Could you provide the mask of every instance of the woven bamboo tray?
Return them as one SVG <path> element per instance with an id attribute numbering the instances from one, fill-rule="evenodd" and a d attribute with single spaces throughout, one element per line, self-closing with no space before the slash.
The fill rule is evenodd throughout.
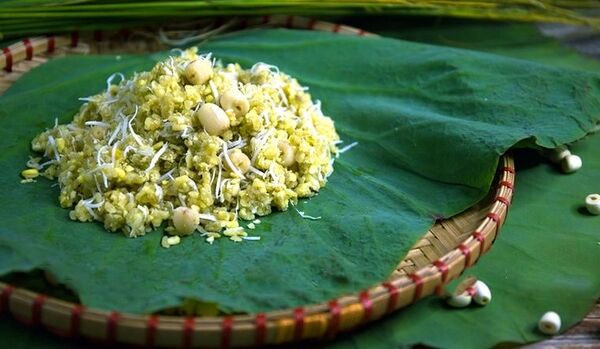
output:
<path id="1" fill-rule="evenodd" d="M 119 343 L 133 345 L 177 347 L 243 347 L 287 343 L 300 340 L 331 338 L 339 333 L 351 330 L 413 303 L 430 294 L 442 294 L 445 285 L 462 274 L 465 269 L 473 265 L 492 245 L 507 214 L 512 197 L 515 175 L 513 158 L 506 154 L 501 160 L 494 186 L 486 198 L 470 209 L 449 219 L 437 222 L 411 249 L 388 279 L 368 289 L 322 303 L 265 313 L 216 317 L 192 317 L 126 314 L 115 310 L 92 309 L 0 282 L 0 312 L 9 312 L 19 321 L 34 326 L 39 326 L 59 335 L 86 338 L 110 344 Z M 147 52 L 167 48 L 164 43 L 190 34 L 189 24 L 165 31 L 152 29 L 138 31 L 96 32 L 88 36 L 73 33 L 69 36 L 54 36 L 30 38 L 3 49 L 3 54 L 0 58 L 0 95 L 24 73 L 54 57 L 69 54 L 132 52 Z M 212 26 L 207 30 L 193 32 L 202 35 L 207 32 L 250 26 L 282 26 L 295 28 L 328 31 L 345 35 L 373 35 L 360 29 L 293 16 L 266 16 L 266 17 L 229 21 L 222 25 Z M 166 34 L 172 35 L 165 41 Z"/>

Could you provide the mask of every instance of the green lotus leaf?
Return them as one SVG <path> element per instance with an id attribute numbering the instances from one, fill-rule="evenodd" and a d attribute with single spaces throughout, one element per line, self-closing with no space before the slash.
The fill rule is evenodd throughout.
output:
<path id="1" fill-rule="evenodd" d="M 338 132 L 344 141 L 359 144 L 336 160 L 334 172 L 328 184 L 314 199 L 300 202 L 299 209 L 322 220 L 305 221 L 294 210 L 265 216 L 255 232 L 262 240 L 237 244 L 225 240 L 208 246 L 200 236 L 187 237 L 177 248 L 160 249 L 160 231 L 135 239 L 106 232 L 100 224 L 74 223 L 57 203 L 58 189 L 45 179 L 29 184 L 19 184 L 19 173 L 30 154 L 29 143 L 32 137 L 58 120 L 67 123 L 79 108 L 78 97 L 92 95 L 103 88 L 106 77 L 117 71 L 127 75 L 149 68 L 167 53 L 138 56 L 70 56 L 49 61 L 21 78 L 0 100 L 0 218 L 0 274 L 41 268 L 49 270 L 61 281 L 76 291 L 84 305 L 136 313 L 149 312 L 179 304 L 185 296 L 217 303 L 223 311 L 258 312 L 318 302 L 367 287 L 387 277 L 410 247 L 438 218 L 451 216 L 473 205 L 488 192 L 501 154 L 515 145 L 552 147 L 582 138 L 600 119 L 600 75 L 558 68 L 478 52 L 406 42 L 395 39 L 348 37 L 325 33 L 285 30 L 254 30 L 223 36 L 200 47 L 226 62 L 238 62 L 246 68 L 258 61 L 272 63 L 310 88 L 313 98 L 322 100 L 324 112 L 335 120 Z"/>

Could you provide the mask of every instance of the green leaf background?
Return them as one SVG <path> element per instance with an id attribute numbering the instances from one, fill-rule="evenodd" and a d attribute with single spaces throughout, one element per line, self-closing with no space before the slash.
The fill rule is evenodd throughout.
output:
<path id="1" fill-rule="evenodd" d="M 497 108 L 490 110 L 500 112 L 516 105 L 515 110 L 507 114 L 515 116 L 515 114 L 523 116 L 521 113 L 525 110 L 527 119 L 534 118 L 526 127 L 520 127 L 515 119 L 511 125 L 510 118 L 499 120 L 503 127 L 486 126 L 485 121 L 481 123 L 469 121 L 465 125 L 477 124 L 474 127 L 466 127 L 466 136 L 458 141 L 455 139 L 451 142 L 433 137 L 428 138 L 429 150 L 419 150 L 415 143 L 416 154 L 414 149 L 404 150 L 411 155 L 410 162 L 397 160 L 403 155 L 408 159 L 409 154 L 403 154 L 400 147 L 390 149 L 389 146 L 406 146 L 410 141 L 418 141 L 419 138 L 436 131 L 450 137 L 457 137 L 456 134 L 464 132 L 448 126 L 445 128 L 439 126 L 444 123 L 436 122 L 438 114 L 446 115 L 443 108 L 449 97 L 450 103 L 458 103 L 453 105 L 461 105 L 459 98 L 452 100 L 452 91 L 449 88 L 435 93 L 433 100 L 420 94 L 419 87 L 414 85 L 420 81 L 413 76 L 406 81 L 400 79 L 393 82 L 400 77 L 372 77 L 377 83 L 368 79 L 361 79 L 361 87 L 338 86 L 348 80 L 359 86 L 352 74 L 358 74 L 357 71 L 345 66 L 340 68 L 348 71 L 348 76 L 345 75 L 332 80 L 332 84 L 327 84 L 327 74 L 314 73 L 305 75 L 309 81 L 305 81 L 303 75 L 294 70 L 292 57 L 289 57 L 288 51 L 293 50 L 294 46 L 286 47 L 286 52 L 272 52 L 272 57 L 265 58 L 262 52 L 269 49 L 276 51 L 277 37 L 284 37 L 288 43 L 292 40 L 288 35 L 301 35 L 297 33 L 290 33 L 285 30 L 275 35 L 269 36 L 272 32 L 259 32 L 257 35 L 266 41 L 262 50 L 258 51 L 252 43 L 246 48 L 242 46 L 256 38 L 257 33 L 253 33 L 251 38 L 234 36 L 213 44 L 212 51 L 227 59 L 244 62 L 244 58 L 251 63 L 253 59 L 268 61 L 277 64 L 286 71 L 299 77 L 302 82 L 309 84 L 314 97 L 324 99 L 324 108 L 327 113 L 333 115 L 337 122 L 340 123 L 338 120 L 350 120 L 339 125 L 343 138 L 356 139 L 362 144 L 348 153 L 339 164 L 331 182 L 325 190 L 332 189 L 336 183 L 344 183 L 357 177 L 356 175 L 379 179 L 379 175 L 389 175 L 390 168 L 393 168 L 395 172 L 399 169 L 406 169 L 407 176 L 414 185 L 413 179 L 426 175 L 428 186 L 436 182 L 440 186 L 454 189 L 464 197 L 474 200 L 483 194 L 489 183 L 490 175 L 495 167 L 495 158 L 504 146 L 508 147 L 517 141 L 535 134 L 541 144 L 548 146 L 578 138 L 593 121 L 589 116 L 598 115 L 597 92 L 586 94 L 577 93 L 578 88 L 587 88 L 588 85 L 592 90 L 597 88 L 597 77 L 587 74 L 565 71 L 502 58 L 480 55 L 475 53 L 413 45 L 392 40 L 385 40 L 386 46 L 392 46 L 387 57 L 374 47 L 373 50 L 359 50 L 364 56 L 378 57 L 382 62 L 364 60 L 361 69 L 381 69 L 379 71 L 388 71 L 384 63 L 401 65 L 403 60 L 410 59 L 415 52 L 410 51 L 410 48 L 432 52 L 441 63 L 444 59 L 457 55 L 455 63 L 460 69 L 458 69 L 458 80 L 478 84 L 477 87 L 481 87 L 481 71 L 490 73 L 483 64 L 485 60 L 499 60 L 494 67 L 505 67 L 521 66 L 520 74 L 532 69 L 543 77 L 547 77 L 553 83 L 561 82 L 569 84 L 573 89 L 565 87 L 550 90 L 541 89 L 535 98 L 539 98 L 538 101 L 556 102 L 552 99 L 558 96 L 552 95 L 552 98 L 544 99 L 544 97 L 548 93 L 562 93 L 559 107 L 543 104 L 530 104 L 529 108 L 518 109 L 519 106 L 526 107 L 529 99 L 518 93 L 522 90 L 515 90 L 516 87 L 512 85 L 502 89 L 503 85 L 493 85 L 494 92 L 513 92 L 509 94 L 513 98 L 506 101 L 492 100 L 491 103 Z M 499 341 L 513 340 L 513 341 L 531 340 L 537 338 L 531 328 L 539 315 L 535 311 L 547 309 L 549 304 L 561 304 L 566 316 L 565 323 L 570 324 L 583 314 L 586 308 L 594 298 L 598 296 L 599 282 L 596 274 L 589 272 L 594 270 L 592 263 L 598 261 L 596 240 L 590 246 L 590 240 L 597 239 L 597 232 L 594 236 L 594 221 L 587 217 L 586 224 L 581 224 L 581 213 L 571 211 L 582 199 L 580 196 L 589 191 L 589 185 L 594 180 L 598 181 L 600 164 L 588 161 L 593 155 L 585 156 L 585 170 L 573 176 L 560 176 L 564 187 L 557 186 L 559 176 L 547 166 L 538 166 L 528 170 L 519 171 L 518 191 L 509 221 L 503 233 L 489 256 L 484 258 L 476 271 L 481 277 L 489 282 L 494 293 L 494 301 L 491 306 L 481 309 L 470 309 L 465 311 L 448 311 L 440 306 L 438 301 L 432 299 L 422 302 L 354 336 L 351 336 L 337 343 L 338 346 L 354 345 L 362 347 L 378 344 L 383 347 L 396 346 L 398 344 L 425 342 L 431 345 L 448 347 L 455 345 L 456 347 L 482 347 L 484 343 L 493 344 Z M 108 234 L 99 234 L 99 230 L 87 230 L 90 225 L 76 225 L 77 229 L 65 232 L 62 238 L 54 238 L 53 229 L 64 223 L 65 210 L 43 211 L 45 216 L 35 215 L 35 210 L 29 200 L 42 199 L 37 201 L 51 201 L 56 194 L 43 189 L 48 187 L 48 183 L 38 183 L 41 187 L 30 186 L 31 192 L 27 193 L 35 196 L 21 196 L 28 199 L 26 206 L 33 214 L 22 220 L 30 225 L 36 224 L 32 221 L 34 215 L 38 219 L 48 220 L 57 226 L 48 227 L 43 235 L 44 239 L 51 240 L 49 244 L 40 238 L 39 235 L 26 234 L 22 231 L 20 236 L 10 235 L 18 241 L 4 242 L 0 259 L 3 266 L 8 264 L 13 267 L 18 264 L 21 268 L 27 269 L 37 265 L 40 260 L 50 259 L 47 255 L 31 255 L 31 239 L 39 241 L 36 251 L 52 255 L 56 247 L 70 248 L 78 243 L 75 241 L 83 234 L 87 234 L 85 238 L 100 243 L 89 248 L 99 250 L 94 252 L 94 256 L 101 256 L 100 264 L 97 260 L 82 264 L 81 260 L 74 259 L 81 264 L 70 268 L 87 269 L 93 271 L 115 270 L 121 266 L 128 266 L 130 272 L 137 266 L 128 265 L 129 260 L 118 253 L 122 251 L 143 251 L 148 254 L 137 258 L 149 259 L 158 244 L 156 237 L 154 242 L 150 236 L 143 239 L 127 240 L 132 250 L 124 250 L 120 241 L 124 241 L 122 237 Z M 456 209 L 467 202 L 443 201 L 444 194 L 448 198 L 446 191 L 440 196 L 440 192 L 420 187 L 418 181 L 414 187 L 408 185 L 397 187 L 401 189 L 392 191 L 381 190 L 384 195 L 391 195 L 395 201 L 399 196 L 406 200 L 412 196 L 403 196 L 402 189 L 413 195 L 416 201 L 408 201 L 411 205 L 406 205 L 414 210 L 406 210 L 412 214 L 416 212 L 417 219 L 409 223 L 425 222 L 425 225 L 431 224 L 432 215 L 452 215 L 452 209 Z M 57 92 L 50 86 L 77 67 L 77 63 L 69 60 L 54 67 L 57 71 L 53 77 L 49 72 L 46 87 L 43 80 L 36 78 L 34 74 L 41 72 L 41 69 L 28 75 L 21 82 L 23 87 L 22 91 L 12 90 L 12 95 L 2 100 L 2 111 L 8 98 L 20 101 L 20 109 L 16 101 L 11 111 L 18 111 L 20 117 L 28 112 L 23 101 L 33 101 L 31 92 L 26 91 L 29 88 L 38 88 L 46 93 L 45 97 Z M 385 230 L 379 226 L 375 230 L 370 227 L 353 237 L 366 235 L 374 240 L 368 241 L 369 246 L 362 247 L 377 255 L 379 249 L 408 247 L 419 233 L 415 231 L 415 235 L 405 234 L 406 230 L 396 229 L 393 238 L 385 239 Z M 452 177 L 452 170 L 442 169 L 441 171 L 428 172 L 428 166 L 432 166 L 431 163 L 425 163 L 448 156 L 443 152 L 452 152 L 451 149 L 441 149 L 436 151 L 439 148 L 450 148 L 449 143 L 463 151 L 465 162 L 479 164 L 479 168 L 487 169 L 488 173 L 475 171 L 472 175 L 468 171 L 471 167 L 447 161 L 441 164 L 453 168 L 458 179 Z M 403 125 L 399 122 L 406 119 L 397 120 L 398 114 L 411 120 L 411 110 L 416 114 L 420 112 L 434 120 L 424 125 L 415 124 L 417 130 L 414 135 L 405 130 L 401 134 L 387 137 L 369 137 L 368 136 L 391 128 L 390 125 Z M 581 256 L 576 261 L 569 258 L 562 259 L 560 264 L 556 259 L 557 252 L 563 251 L 559 244 L 551 243 L 556 234 L 548 235 L 548 227 L 567 227 L 572 230 L 572 227 L 577 226 L 583 233 L 579 233 L 581 237 L 574 237 L 572 233 L 556 235 L 560 242 L 568 242 L 568 246 L 581 251 Z M 489 326 L 482 336 L 488 338 L 483 342 L 477 336 L 459 336 L 461 330 L 475 326 L 482 329 L 482 319 L 490 320 L 494 324 L 501 324 L 491 332 Z M 347 253 L 356 253 L 355 258 L 364 258 L 361 251 L 356 249 L 354 242 L 349 236 L 345 246 L 334 240 L 331 250 L 338 254 L 333 256 L 339 257 L 340 255 L 348 256 Z M 337 40 L 319 37 L 318 39 L 305 40 L 297 46 L 310 46 L 312 49 L 315 45 L 326 48 L 331 47 L 332 52 L 344 53 L 340 52 L 341 47 L 336 46 Z M 99 79 L 97 85 L 90 88 L 91 83 L 80 83 L 78 91 L 69 91 L 68 87 L 60 91 L 61 96 L 66 97 L 71 93 L 74 98 L 101 88 L 102 81 Z M 315 210 L 320 213 L 325 211 L 329 201 L 325 201 L 328 192 L 325 191 L 303 208 L 312 213 Z M 481 108 L 488 113 L 490 109 L 484 109 L 481 90 L 473 90 L 468 91 L 476 95 L 467 99 L 465 110 L 478 109 Z M 38 120 L 38 127 L 48 126 L 51 123 L 45 114 L 39 114 L 41 108 L 32 108 L 30 117 Z M 419 103 L 412 103 L 412 98 L 409 101 L 397 97 L 404 94 L 394 90 L 395 84 L 409 83 L 410 87 L 401 91 L 415 97 Z M 383 210 L 389 210 L 388 215 L 381 217 L 391 219 L 392 223 L 398 223 L 397 212 L 401 209 L 396 202 Z M 528 93 L 534 90 L 532 87 L 539 83 L 539 79 L 533 79 L 529 74 L 524 82 L 516 76 L 515 79 L 533 90 L 526 90 Z M 568 216 L 562 214 L 549 214 L 548 205 L 558 210 L 563 205 L 570 207 Z M 498 140 L 495 137 L 480 139 L 474 137 L 481 132 L 490 132 L 484 134 L 496 134 L 494 130 L 504 130 Z M 480 150 L 463 147 L 460 142 L 485 141 Z M 103 77 L 114 71 L 111 67 L 116 63 L 108 56 L 103 62 L 105 69 Z M 59 111 L 74 110 L 74 105 L 58 105 L 55 114 L 64 120 L 70 118 L 67 116 L 59 114 Z M 400 249 L 392 251 L 389 264 L 380 270 L 391 268 L 396 263 Z M 480 63 L 478 69 L 473 69 L 473 80 L 469 80 L 470 74 L 459 74 L 466 69 L 468 72 L 473 61 Z M 309 255 L 312 258 L 323 257 L 318 251 L 312 251 L 313 248 L 320 248 L 320 246 L 310 246 L 310 254 L 302 256 L 302 261 L 306 260 Z M 254 279 L 246 273 L 240 273 L 237 277 L 244 279 L 245 282 L 249 279 L 250 285 L 257 284 L 261 281 Z M 376 175 L 369 173 L 369 166 L 391 166 L 383 169 L 389 172 L 376 172 Z M 335 66 L 319 65 L 314 62 L 327 63 L 322 61 L 312 61 L 313 64 L 307 64 L 317 71 L 317 68 L 326 67 L 334 70 Z M 548 292 L 546 296 L 540 293 L 540 284 L 548 286 L 550 291 L 559 289 L 561 292 Z M 423 204 L 422 196 L 416 194 L 433 194 L 432 202 Z M 524 202 L 520 227 L 516 220 L 518 218 L 519 202 Z M 70 78 L 76 81 L 89 79 L 80 77 L 85 76 L 80 69 L 79 74 L 73 74 Z M 14 145 L 10 152 L 21 156 L 26 153 Z M 481 155 L 487 151 L 497 151 L 493 160 Z M 528 232 L 528 234 L 511 233 L 513 225 Z M 537 217 L 540 217 L 539 224 L 532 224 L 531 212 L 537 212 Z M 517 273 L 513 265 L 517 262 L 523 263 L 522 273 Z M 564 122 L 567 127 L 548 126 L 554 123 L 549 121 L 559 119 L 558 125 Z M 171 283 L 171 291 L 177 292 L 176 289 L 184 289 L 186 287 Z M 337 292 L 342 288 L 337 285 L 347 283 L 347 280 L 335 280 Z M 15 160 L 9 164 L 2 158 L 2 168 L 6 168 L 7 164 L 15 168 Z M 479 61 L 475 59 L 465 61 L 460 55 L 479 57 Z M 263 235 L 266 239 L 286 232 L 263 233 L 271 235 Z M 583 194 L 576 196 L 573 188 L 576 183 Z M 583 152 L 594 154 L 592 146 L 580 149 Z M 536 205 L 535 200 L 540 196 L 550 198 Z M 273 217 L 274 223 L 281 215 L 293 219 L 289 213 L 280 214 Z M 547 215 L 556 217 L 552 219 L 552 225 L 545 225 Z M 147 62 L 132 62 L 131 68 L 147 64 Z M 328 102 L 335 95 L 344 103 Z M 360 262 L 355 261 L 352 271 L 360 270 Z M 388 90 L 381 90 L 373 87 L 387 85 L 392 87 Z M 231 253 L 244 254 L 236 245 Z M 274 277 L 268 274 L 252 274 L 254 277 Z M 241 48 L 235 48 L 235 40 L 243 41 Z M 360 45 L 368 45 L 381 39 L 361 42 Z M 375 165 L 369 156 L 380 155 Z M 386 244 L 403 239 L 403 243 L 397 243 L 393 247 Z M 420 56 L 421 60 L 414 60 L 417 67 L 427 55 Z M 357 168 L 352 165 L 368 163 L 365 168 Z M 2 136 L 5 140 L 9 135 L 14 143 L 15 138 L 6 132 Z M 352 122 L 362 122 L 361 126 L 352 128 Z M 127 57 L 117 64 L 130 64 Z M 99 66 L 95 70 L 104 67 L 99 60 L 94 63 Z M 147 287 L 154 280 L 142 280 Z M 290 263 L 295 271 L 301 264 Z M 514 285 L 505 281 L 507 277 L 515 281 Z M 458 122 L 464 116 L 470 116 L 466 113 L 452 122 Z M 226 246 L 221 246 L 219 253 L 225 253 Z M 32 136 L 38 128 L 27 130 Z M 389 177 L 389 181 L 396 187 L 398 183 Z M 67 259 L 63 255 L 61 264 L 67 264 Z M 435 327 L 438 330 L 431 336 L 431 328 Z M 249 55 L 243 58 L 238 49 Z M 518 304 L 519 298 L 529 305 Z M 109 277 L 106 274 L 95 274 L 103 278 Z M 527 195 L 522 193 L 530 192 L 529 201 L 526 201 Z M 550 242 L 540 245 L 540 241 L 544 241 L 543 238 Z M 422 97 L 430 103 L 425 103 L 417 97 Z M 335 198 L 337 193 L 331 193 L 329 198 Z M 336 234 L 348 234 L 341 229 Z M 10 327 L 1 327 L 0 330 L 11 330 Z M 4 226 L 2 237 L 7 236 Z M 573 295 L 580 295 L 575 300 L 571 299 Z M 7 142 L 1 146 L 11 148 Z M 375 275 L 377 270 L 373 269 L 369 272 Z M 422 78 L 427 79 L 427 69 Z M 505 314 L 505 317 L 498 318 L 498 314 Z M 382 124 L 378 124 L 379 118 L 383 118 Z M 488 169 L 480 163 L 488 163 Z M 360 185 L 363 180 L 351 184 Z M 269 259 L 281 257 L 269 255 Z M 352 275 L 344 275 L 344 278 L 352 278 Z M 389 70 L 393 73 L 399 66 Z M 336 111 L 345 111 L 341 116 Z M 400 107 L 390 101 L 399 102 Z M 385 113 L 388 108 L 392 108 L 391 112 Z M 13 179 L 17 180 L 16 169 Z M 451 180 L 444 185 L 441 181 Z M 558 264 L 560 273 L 555 272 Z M 519 201 L 519 194 L 525 201 Z M 61 72 L 60 67 L 68 67 Z M 496 253 L 503 257 L 493 257 Z M 2 115 L 3 123 L 7 116 Z M 543 110 L 545 115 L 537 114 Z M 162 288 L 153 284 L 160 289 L 152 291 L 157 292 Z M 517 240 L 507 241 L 510 237 Z M 366 279 L 367 282 L 378 278 Z M 447 84 L 456 84 L 451 80 Z M 556 275 L 562 275 L 563 278 L 557 278 Z M 20 123 L 13 120 L 13 125 Z M 22 143 L 26 143 L 29 138 L 26 138 Z M 326 263 L 321 268 L 328 268 Z M 375 266 L 377 269 L 385 264 Z M 427 338 L 422 335 L 429 333 Z M 402 55 L 396 53 L 402 50 Z M 122 71 L 128 67 L 122 66 Z M 435 202 L 433 199 L 443 199 Z M 315 275 L 305 276 L 315 278 Z M 3 175 L 3 179 L 10 176 Z M 541 232 L 535 234 L 536 229 Z M 557 296 L 557 294 L 564 294 L 564 296 Z M 504 310 L 511 309 L 511 313 Z M 318 235 L 327 235 L 322 232 Z M 350 60 L 351 57 L 343 57 Z M 532 185 L 526 185 L 531 181 Z M 64 267 L 68 271 L 69 266 Z M 459 64 L 464 63 L 467 67 Z M 85 255 L 81 253 L 80 258 Z M 231 258 L 235 256 L 226 255 Z M 496 77 L 501 80 L 498 74 Z M 19 137 L 29 136 L 28 134 Z M 360 97 L 364 93 L 365 97 Z M 346 172 L 349 174 L 346 176 L 344 174 Z M 339 182 L 334 182 L 337 178 Z M 169 297 L 161 301 L 166 301 Z M 47 108 L 46 111 L 53 109 Z M 297 274 L 301 277 L 302 273 Z M 496 123 L 498 119 L 493 120 Z M 14 186 L 14 182 L 10 182 Z"/>

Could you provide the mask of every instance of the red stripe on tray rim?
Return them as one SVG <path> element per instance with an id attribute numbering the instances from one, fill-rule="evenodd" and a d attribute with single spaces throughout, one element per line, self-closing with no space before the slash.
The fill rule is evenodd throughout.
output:
<path id="1" fill-rule="evenodd" d="M 341 29 L 341 24 L 336 24 L 338 23 L 334 24 L 333 29 L 332 27 L 332 32 L 336 33 L 340 33 L 339 32 Z"/>
<path id="2" fill-rule="evenodd" d="M 47 37 L 47 52 L 49 53 L 54 52 L 55 48 L 55 37 L 52 35 L 51 35 Z"/>
<path id="3" fill-rule="evenodd" d="M 513 173 L 515 172 L 513 167 L 506 166 L 502 168 L 502 171 L 505 172 Z"/>
<path id="4" fill-rule="evenodd" d="M 329 327 L 327 332 L 329 336 L 333 336 L 338 332 L 339 328 L 341 312 L 341 308 L 337 300 L 332 300 L 328 303 L 330 315 L 331 318 L 329 323 Z"/>
<path id="5" fill-rule="evenodd" d="M 118 31 L 117 34 L 122 40 L 128 40 L 130 37 L 132 33 L 131 30 L 126 29 L 122 29 Z"/>
<path id="6" fill-rule="evenodd" d="M 156 336 L 157 328 L 159 321 L 159 317 L 155 315 L 150 315 L 147 320 L 146 325 L 146 347 L 154 347 L 155 345 Z"/>
<path id="7" fill-rule="evenodd" d="M 32 60 L 33 56 L 33 47 L 30 40 L 28 39 L 23 39 L 22 41 L 26 49 L 26 60 Z"/>
<path id="8" fill-rule="evenodd" d="M 32 305 L 31 310 L 31 324 L 35 326 L 41 324 L 41 315 L 43 306 L 47 298 L 47 296 L 43 294 L 38 294 L 35 298 Z"/>
<path id="9" fill-rule="evenodd" d="M 107 342 L 111 343 L 115 343 L 117 335 L 117 331 L 118 321 L 120 320 L 121 316 L 122 315 L 118 312 L 114 311 L 108 315 L 107 320 L 106 338 Z"/>
<path id="10" fill-rule="evenodd" d="M 391 283 L 390 282 L 386 282 L 381 285 L 386 288 L 389 296 L 386 312 L 388 313 L 394 310 L 395 310 L 397 304 L 398 298 L 398 288 Z"/>
<path id="11" fill-rule="evenodd" d="M 93 33 L 93 37 L 95 41 L 99 42 L 103 41 L 103 32 L 100 30 L 95 30 Z"/>
<path id="12" fill-rule="evenodd" d="M 295 309 L 294 310 L 294 318 L 295 322 L 294 335 L 294 340 L 298 340 L 302 339 L 303 335 L 305 319 L 305 312 L 304 308 L 300 307 L 299 307 Z"/>
<path id="13" fill-rule="evenodd" d="M 15 287 L 11 285 L 6 285 L 2 290 L 0 294 L 0 313 L 4 313 L 3 312 L 8 310 L 10 298 L 15 289 Z"/>
<path id="14" fill-rule="evenodd" d="M 494 200 L 502 203 L 506 206 L 510 206 L 511 205 L 511 201 L 507 198 L 502 196 L 497 196 Z"/>
<path id="15" fill-rule="evenodd" d="M 76 304 L 72 307 L 71 311 L 70 324 L 70 328 L 69 332 L 71 337 L 78 337 L 80 333 L 81 317 L 85 309 L 81 304 Z"/>
<path id="16" fill-rule="evenodd" d="M 79 42 L 79 33 L 77 31 L 73 31 L 71 34 L 71 47 L 77 47 Z"/>
<path id="17" fill-rule="evenodd" d="M 491 212 L 489 213 L 488 213 L 486 217 L 491 219 L 491 220 L 495 222 L 495 233 L 493 238 L 492 243 L 494 243 L 499 233 L 500 226 L 501 226 L 503 222 L 501 217 L 498 214 Z"/>
<path id="18" fill-rule="evenodd" d="M 508 187 L 506 188 L 513 189 L 513 184 L 511 182 L 507 181 L 502 181 L 498 184 L 501 186 Z"/>
<path id="19" fill-rule="evenodd" d="M 473 238 L 479 242 L 482 243 L 484 242 L 485 238 L 481 232 L 477 231 L 475 231 L 472 235 Z"/>
<path id="20" fill-rule="evenodd" d="M 223 318 L 222 325 L 221 349 L 222 348 L 229 348 L 230 344 L 233 327 L 234 319 L 232 316 L 226 316 Z"/>
<path id="21" fill-rule="evenodd" d="M 364 310 L 363 321 L 367 323 L 370 319 L 372 314 L 372 310 L 373 304 L 372 300 L 370 299 L 368 290 L 363 290 L 359 295 L 359 299 Z"/>
<path id="22" fill-rule="evenodd" d="M 317 23 L 317 20 L 315 19 L 311 19 L 308 24 L 308 29 L 313 30 L 315 27 Z"/>
<path id="23" fill-rule="evenodd" d="M 499 222 L 501 219 L 499 215 L 493 212 L 489 212 L 486 216 L 488 218 L 489 218 L 495 222 Z"/>
<path id="24" fill-rule="evenodd" d="M 5 57 L 5 65 L 4 70 L 8 71 L 6 72 L 10 72 L 12 71 L 13 59 L 12 54 L 10 48 L 6 47 L 2 49 L 2 50 Z"/>
<path id="25" fill-rule="evenodd" d="M 417 274 L 414 273 L 409 275 L 409 278 L 412 280 L 415 285 L 415 289 L 413 298 L 413 302 L 417 301 L 420 297 L 421 299 L 423 284 L 423 278 Z"/>
<path id="26" fill-rule="evenodd" d="M 481 232 L 477 231 L 475 231 L 472 235 L 472 236 L 475 240 L 479 242 L 479 256 L 476 258 L 480 258 L 482 254 L 483 256 L 484 250 L 485 238 L 483 234 Z"/>
<path id="27" fill-rule="evenodd" d="M 441 295 L 443 293 L 443 289 L 447 281 L 449 268 L 447 264 L 441 260 L 437 259 L 439 260 L 434 261 L 433 264 L 438 270 L 441 274 L 441 280 L 440 284 L 436 287 L 435 292 L 437 295 Z"/>
<path id="28" fill-rule="evenodd" d="M 187 317 L 186 317 L 183 324 L 182 345 L 183 348 L 191 348 L 192 346 L 192 340 L 195 324 L 195 320 L 193 316 L 189 316 Z"/>
<path id="29" fill-rule="evenodd" d="M 264 344 L 266 336 L 266 327 L 267 319 L 265 314 L 264 313 L 260 313 L 256 315 L 255 320 L 256 332 L 255 343 L 257 346 L 261 346 Z"/>
<path id="30" fill-rule="evenodd" d="M 458 247 L 458 248 L 465 257 L 465 267 L 471 266 L 470 265 L 471 255 L 471 251 L 466 245 L 462 244 L 461 243 Z"/>

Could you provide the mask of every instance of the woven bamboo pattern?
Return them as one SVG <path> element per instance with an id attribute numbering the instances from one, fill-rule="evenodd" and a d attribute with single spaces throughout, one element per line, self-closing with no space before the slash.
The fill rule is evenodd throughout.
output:
<path id="1" fill-rule="evenodd" d="M 0 312 L 9 312 L 18 320 L 29 325 L 40 326 L 61 336 L 82 337 L 104 342 L 149 346 L 198 348 L 259 346 L 311 339 L 333 338 L 337 333 L 349 331 L 411 304 L 428 295 L 442 293 L 445 284 L 461 275 L 465 269 L 473 265 L 493 244 L 506 217 L 512 197 L 515 178 L 514 160 L 507 154 L 501 159 L 495 184 L 487 197 L 475 206 L 456 216 L 436 223 L 412 248 L 388 279 L 370 288 L 323 303 L 265 313 L 216 317 L 189 317 L 127 314 L 108 310 L 92 309 L 0 282 Z M 76 32 L 69 37 L 41 37 L 26 39 L 3 50 L 0 65 L 4 70 L 0 75 L 0 94 L 27 71 L 58 55 L 118 52 L 144 52 L 165 48 L 152 34 L 139 36 L 135 39 L 122 33 L 111 33 L 110 39 L 104 39 L 97 34 L 81 40 Z M 374 35 L 359 29 L 292 16 L 267 16 L 240 23 L 239 27 L 267 25 L 329 31 L 349 35 Z"/>

